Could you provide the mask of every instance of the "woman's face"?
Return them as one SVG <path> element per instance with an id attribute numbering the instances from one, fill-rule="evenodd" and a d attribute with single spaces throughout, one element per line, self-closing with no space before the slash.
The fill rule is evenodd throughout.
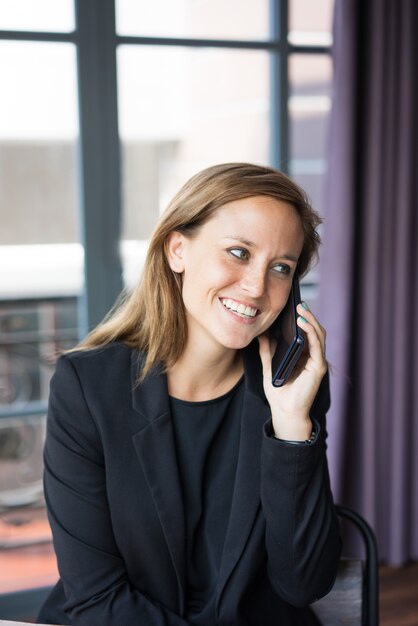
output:
<path id="1" fill-rule="evenodd" d="M 286 303 L 291 287 L 292 279 L 304 241 L 301 221 L 293 206 L 266 196 L 257 196 L 231 202 L 219 208 L 207 222 L 191 237 L 176 231 L 171 233 L 168 238 L 167 255 L 171 268 L 182 275 L 183 285 L 183 297 L 188 323 L 188 340 L 205 351 L 212 345 L 216 348 L 239 349 L 248 345 L 254 338 L 268 329 Z"/>

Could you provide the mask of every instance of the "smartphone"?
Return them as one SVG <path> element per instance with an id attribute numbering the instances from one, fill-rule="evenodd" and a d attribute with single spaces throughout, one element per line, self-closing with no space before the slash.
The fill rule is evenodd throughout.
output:
<path id="1" fill-rule="evenodd" d="M 296 273 L 293 279 L 291 291 L 286 305 L 270 328 L 270 337 L 274 338 L 277 342 L 276 349 L 272 359 L 272 384 L 277 387 L 284 385 L 288 379 L 304 349 L 306 338 L 305 332 L 296 324 L 297 317 L 296 306 L 301 302 L 299 281 Z"/>

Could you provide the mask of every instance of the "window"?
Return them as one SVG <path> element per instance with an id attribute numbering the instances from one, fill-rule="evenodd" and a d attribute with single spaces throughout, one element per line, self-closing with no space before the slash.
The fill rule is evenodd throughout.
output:
<path id="1" fill-rule="evenodd" d="M 121 234 L 125 285 L 131 287 L 137 279 L 138 267 L 145 254 L 147 239 L 159 214 L 182 183 L 199 169 L 218 162 L 244 160 L 273 165 L 288 172 L 306 188 L 318 210 L 323 211 L 323 180 L 326 169 L 326 138 L 330 104 L 331 62 L 330 57 L 332 0 L 321 0 L 314 6 L 306 0 L 258 2 L 254 0 L 224 2 L 181 0 L 147 3 L 135 0 L 116 0 L 119 130 L 121 139 L 122 229 Z M 305 298 L 315 301 L 317 276 L 315 270 L 304 283 Z"/>
<path id="2" fill-rule="evenodd" d="M 0 102 L 0 208 L 1 213 L 0 250 L 0 589 L 3 618 L 4 593 L 52 584 L 57 575 L 49 528 L 46 518 L 42 488 L 42 451 L 45 429 L 45 411 L 51 372 L 52 355 L 59 349 L 72 345 L 77 337 L 76 295 L 80 288 L 83 269 L 83 260 L 78 221 L 78 185 L 77 168 L 78 134 L 76 46 L 72 38 L 74 27 L 74 7 L 70 0 L 44 0 L 40 2 L 0 0 L 0 76 L 2 95 Z M 26 618 L 24 613 L 15 616 Z"/>
<path id="3" fill-rule="evenodd" d="M 2 227 L 0 231 L 0 523 L 0 594 L 53 583 L 56 573 L 42 498 L 41 459 L 47 396 L 55 353 L 72 345 L 108 311 L 123 284 L 131 286 L 137 278 L 155 220 L 179 186 L 197 170 L 220 161 L 244 160 L 273 165 L 289 172 L 308 190 L 316 207 L 323 212 L 322 186 L 326 165 L 326 135 L 330 104 L 331 63 L 330 59 L 332 0 L 229 0 L 156 0 L 152 3 L 139 0 L 0 0 L 0 206 Z M 315 271 L 304 281 L 304 297 L 312 301 L 317 296 Z M 9 617 L 24 619 L 28 614 L 14 612 Z"/>

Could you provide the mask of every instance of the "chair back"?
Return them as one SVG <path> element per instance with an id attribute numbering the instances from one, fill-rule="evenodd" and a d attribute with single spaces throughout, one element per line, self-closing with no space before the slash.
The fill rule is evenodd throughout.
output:
<path id="1" fill-rule="evenodd" d="M 328 595 L 314 603 L 311 607 L 323 626 L 378 626 L 379 622 L 378 558 L 377 542 L 373 530 L 361 515 L 347 507 L 337 505 L 336 509 L 339 516 L 348 520 L 354 525 L 361 535 L 365 548 L 365 560 L 341 558 L 335 583 Z"/>

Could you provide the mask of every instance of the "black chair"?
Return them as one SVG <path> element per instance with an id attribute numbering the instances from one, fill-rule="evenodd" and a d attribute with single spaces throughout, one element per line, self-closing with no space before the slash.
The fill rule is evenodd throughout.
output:
<path id="1" fill-rule="evenodd" d="M 365 560 L 341 558 L 341 559 L 335 584 L 329 594 L 311 606 L 323 626 L 379 626 L 379 589 L 378 566 L 378 554 L 376 538 L 372 529 L 362 516 L 348 507 L 337 505 L 336 508 L 338 515 L 352 523 L 361 535 L 365 549 Z"/>

